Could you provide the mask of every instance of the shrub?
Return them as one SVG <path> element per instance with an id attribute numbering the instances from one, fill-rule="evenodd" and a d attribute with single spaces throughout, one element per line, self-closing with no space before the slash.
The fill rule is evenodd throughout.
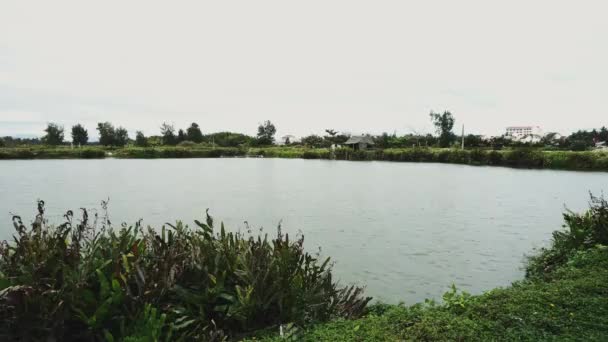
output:
<path id="1" fill-rule="evenodd" d="M 545 165 L 543 153 L 539 151 L 530 149 L 518 149 L 505 152 L 504 158 L 503 160 L 505 165 L 513 167 L 530 168 L 540 168 Z"/>
<path id="2" fill-rule="evenodd" d="M 180 141 L 182 142 L 178 143 L 178 146 L 183 147 L 190 147 L 197 146 L 195 145 L 197 144 L 192 141 L 186 140 L 184 141 Z"/>
<path id="3" fill-rule="evenodd" d="M 495 150 L 493 150 L 488 153 L 488 160 L 490 165 L 498 166 L 503 164 L 503 155 L 502 153 Z"/>
<path id="4" fill-rule="evenodd" d="M 608 245 L 608 202 L 603 198 L 599 198 L 592 195 L 590 202 L 590 208 L 587 212 L 580 214 L 569 211 L 564 214 L 565 226 L 566 230 L 553 232 L 553 239 L 550 247 L 541 249 L 537 255 L 530 257 L 526 271 L 527 277 L 535 277 L 542 276 L 547 277 L 551 275 L 551 271 L 564 264 L 568 258 L 578 251 L 589 249 L 597 245 Z"/>
<path id="5" fill-rule="evenodd" d="M 169 340 L 183 338 L 191 340 L 216 340 L 226 336 L 243 336 L 255 330 L 290 323 L 300 326 L 337 317 L 356 318 L 363 314 L 370 299 L 362 297 L 362 288 L 353 287 L 339 287 L 333 280 L 330 261 L 303 251 L 304 236 L 293 240 L 279 228 L 276 237 L 261 236 L 255 237 L 240 233 L 227 232 L 222 224 L 219 231 L 215 230 L 213 220 L 208 214 L 204 222 L 194 220 L 197 229 L 191 229 L 179 222 L 157 231 L 140 225 L 113 228 L 107 218 L 96 216 L 91 222 L 85 209 L 79 222 L 71 210 L 66 213 L 64 223 L 56 227 L 48 224 L 44 216 L 44 201 L 38 204 L 38 214 L 29 230 L 18 215 L 12 219 L 17 232 L 13 244 L 3 243 L 0 252 L 0 337 L 10 340 L 26 340 L 51 339 L 65 341 L 74 340 Z"/>

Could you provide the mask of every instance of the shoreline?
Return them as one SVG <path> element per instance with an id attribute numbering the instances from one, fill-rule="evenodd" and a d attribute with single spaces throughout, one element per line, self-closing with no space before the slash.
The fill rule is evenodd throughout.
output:
<path id="1" fill-rule="evenodd" d="M 478 149 L 467 150 L 431 148 L 408 148 L 356 151 L 344 148 L 332 150 L 324 148 L 275 147 L 244 148 L 226 147 L 209 148 L 157 147 L 141 148 L 137 147 L 119 148 L 87 147 L 85 148 L 0 148 L 0 160 L 63 159 L 166 159 L 193 158 L 262 158 L 311 159 L 356 161 L 378 161 L 455 164 L 477 166 L 493 166 L 523 169 L 541 169 L 608 172 L 608 152 L 592 151 L 547 151 L 532 149 L 486 150 Z"/>

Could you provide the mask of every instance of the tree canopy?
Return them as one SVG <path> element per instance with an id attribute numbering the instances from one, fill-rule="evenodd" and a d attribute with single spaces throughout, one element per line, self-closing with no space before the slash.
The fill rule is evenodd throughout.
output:
<path id="1" fill-rule="evenodd" d="M 436 129 L 436 131 L 439 136 L 439 143 L 440 147 L 448 147 L 452 144 L 456 137 L 452 132 L 453 127 L 455 122 L 455 119 L 452 114 L 448 111 L 444 111 L 443 114 L 432 112 L 431 110 L 430 117 Z"/>
<path id="2" fill-rule="evenodd" d="M 186 132 L 187 140 L 197 143 L 201 143 L 203 140 L 203 135 L 200 128 L 198 124 L 193 122 L 187 129 Z"/>
<path id="3" fill-rule="evenodd" d="M 110 122 L 104 122 L 102 123 L 98 123 L 97 129 L 99 134 L 99 141 L 101 145 L 108 146 L 117 146 L 121 147 L 126 145 L 129 139 L 127 130 L 122 127 L 115 128 Z"/>
<path id="4" fill-rule="evenodd" d="M 114 145 L 117 146 L 121 147 L 126 145 L 129 141 L 128 132 L 125 128 L 121 127 L 118 127 L 115 132 Z"/>
<path id="5" fill-rule="evenodd" d="M 72 125 L 71 133 L 73 145 L 86 145 L 88 142 L 88 132 L 81 124 L 77 124 L 73 126 Z"/>
<path id="6" fill-rule="evenodd" d="M 302 138 L 301 141 L 302 145 L 304 145 L 310 147 L 316 148 L 325 146 L 325 141 L 321 136 L 313 134 Z"/>
<path id="7" fill-rule="evenodd" d="M 174 126 L 167 123 L 163 123 L 161 126 L 161 131 L 162 141 L 163 145 L 176 145 L 177 143 L 177 138 L 175 134 L 175 130 Z"/>
<path id="8" fill-rule="evenodd" d="M 274 136 L 276 133 L 276 127 L 268 120 L 258 126 L 258 128 L 257 140 L 259 145 L 270 145 L 274 143 Z"/>
<path id="9" fill-rule="evenodd" d="M 55 123 L 48 123 L 47 127 L 44 131 L 47 133 L 43 138 L 44 143 L 48 145 L 59 145 L 63 143 L 64 137 L 64 128 Z"/>
<path id="10" fill-rule="evenodd" d="M 135 145 L 139 147 L 144 147 L 148 146 L 148 142 L 145 136 L 142 131 L 137 131 L 136 134 L 135 141 Z"/>

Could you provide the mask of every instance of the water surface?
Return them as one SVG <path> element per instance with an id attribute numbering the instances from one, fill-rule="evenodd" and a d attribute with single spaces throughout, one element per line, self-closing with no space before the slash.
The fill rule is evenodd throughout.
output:
<path id="1" fill-rule="evenodd" d="M 565 206 L 574 210 L 585 209 L 590 191 L 598 194 L 608 188 L 608 173 L 593 173 L 541 170 L 524 170 L 439 164 L 271 159 L 180 159 L 124 160 L 107 159 L 103 160 L 50 160 L 0 161 L 0 221 L 0 239 L 8 238 L 12 233 L 10 212 L 22 215 L 29 222 L 34 218 L 36 198 L 46 200 L 48 217 L 58 223 L 66 209 L 98 208 L 101 200 L 110 198 L 110 217 L 113 222 L 134 222 L 142 217 L 147 224 L 156 225 L 181 219 L 188 222 L 203 217 L 206 207 L 231 230 L 246 229 L 244 221 L 271 234 L 281 220 L 285 231 L 292 233 L 303 232 L 308 250 L 315 251 L 319 248 L 336 262 L 335 271 L 341 282 L 367 285 L 368 294 L 385 301 L 413 303 L 428 298 L 439 298 L 452 282 L 470 292 L 479 293 L 497 286 L 505 286 L 523 276 L 522 265 L 525 254 L 547 243 L 553 230 L 560 228 Z"/>

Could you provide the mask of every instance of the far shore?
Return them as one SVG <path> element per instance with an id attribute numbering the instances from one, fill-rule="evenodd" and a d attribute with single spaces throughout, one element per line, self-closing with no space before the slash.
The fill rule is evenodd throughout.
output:
<path id="1" fill-rule="evenodd" d="M 188 158 L 256 157 L 315 159 L 342 160 L 356 161 L 369 160 L 407 162 L 429 162 L 485 166 L 496 166 L 520 168 L 589 171 L 608 171 L 608 151 L 550 151 L 539 149 L 505 149 L 499 150 L 479 149 L 429 148 L 424 147 L 356 150 L 345 148 L 330 149 L 326 148 L 310 148 L 298 146 L 238 147 L 177 146 L 173 147 L 131 147 L 117 148 L 97 146 L 89 146 L 80 148 L 60 147 L 35 147 L 0 148 L 0 160 L 19 159 L 88 159 L 121 158 L 129 159 Z"/>

